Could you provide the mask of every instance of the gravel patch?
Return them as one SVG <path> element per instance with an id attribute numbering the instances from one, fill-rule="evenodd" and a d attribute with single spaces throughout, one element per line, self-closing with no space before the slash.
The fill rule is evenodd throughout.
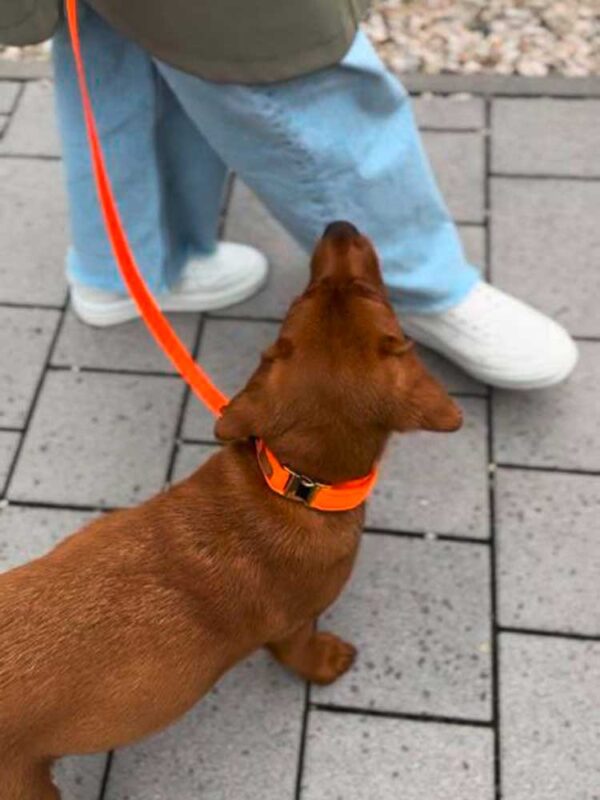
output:
<path id="1" fill-rule="evenodd" d="M 32 60 L 47 60 L 50 55 L 51 43 L 48 41 L 40 44 L 24 47 L 17 47 L 0 45 L 0 58 L 13 61 Z"/>
<path id="2" fill-rule="evenodd" d="M 492 73 L 503 75 L 542 76 L 557 74 L 576 77 L 600 74 L 600 0 L 447 0 L 387 0 L 375 3 L 365 27 L 387 65 L 396 73 L 421 72 L 428 74 L 453 73 L 469 74 Z"/>

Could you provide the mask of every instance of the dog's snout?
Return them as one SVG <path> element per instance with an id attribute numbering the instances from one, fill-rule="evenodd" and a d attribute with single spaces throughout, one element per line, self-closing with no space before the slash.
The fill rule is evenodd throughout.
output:
<path id="1" fill-rule="evenodd" d="M 346 221 L 338 220 L 327 225 L 324 231 L 323 238 L 342 239 L 352 238 L 360 235 L 358 229 L 351 223 Z"/>

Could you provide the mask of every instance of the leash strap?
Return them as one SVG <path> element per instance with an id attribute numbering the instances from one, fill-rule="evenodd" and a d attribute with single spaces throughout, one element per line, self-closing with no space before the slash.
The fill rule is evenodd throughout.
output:
<path id="1" fill-rule="evenodd" d="M 194 360 L 161 310 L 143 277 L 128 242 L 107 171 L 88 88 L 82 54 L 79 30 L 77 0 L 66 0 L 66 13 L 73 49 L 98 196 L 109 240 L 123 280 L 145 323 L 159 346 L 199 399 L 214 415 L 219 416 L 228 399 L 212 382 L 208 376 Z"/>
<path id="2" fill-rule="evenodd" d="M 158 345 L 201 402 L 218 417 L 229 399 L 222 394 L 191 356 L 162 312 L 140 271 L 128 241 L 118 209 L 107 170 L 88 88 L 82 54 L 78 22 L 78 0 L 65 0 L 67 18 L 72 44 L 98 197 L 111 247 L 123 280 L 145 323 Z M 376 469 L 363 479 L 333 486 L 318 484 L 280 464 L 263 443 L 259 441 L 257 448 L 259 463 L 267 483 L 273 491 L 282 496 L 322 511 L 345 511 L 361 505 L 367 498 L 377 478 Z"/>

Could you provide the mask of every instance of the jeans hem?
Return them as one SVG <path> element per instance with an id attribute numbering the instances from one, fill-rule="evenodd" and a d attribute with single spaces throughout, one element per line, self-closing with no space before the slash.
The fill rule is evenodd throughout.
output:
<path id="1" fill-rule="evenodd" d="M 439 298 L 421 298 L 417 300 L 403 293 L 401 298 L 393 296 L 399 291 L 395 288 L 390 291 L 390 297 L 400 314 L 417 315 L 426 316 L 439 314 L 449 310 L 459 304 L 467 297 L 477 284 L 485 279 L 475 268 L 471 268 L 463 282 L 454 288 L 452 294 Z"/>

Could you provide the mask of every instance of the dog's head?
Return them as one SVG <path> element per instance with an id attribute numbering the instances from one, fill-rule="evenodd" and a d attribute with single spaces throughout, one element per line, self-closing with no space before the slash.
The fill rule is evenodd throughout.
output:
<path id="1" fill-rule="evenodd" d="M 310 281 L 305 292 L 293 302 L 275 343 L 263 354 L 261 362 L 245 388 L 234 397 L 215 426 L 218 439 L 227 440 L 261 437 L 282 462 L 329 482 L 365 474 L 379 455 L 391 431 L 455 431 L 462 423 L 461 411 L 442 386 L 425 369 L 411 343 L 404 335 L 386 295 L 377 256 L 371 242 L 348 222 L 335 222 L 327 227 L 312 256 Z"/>

